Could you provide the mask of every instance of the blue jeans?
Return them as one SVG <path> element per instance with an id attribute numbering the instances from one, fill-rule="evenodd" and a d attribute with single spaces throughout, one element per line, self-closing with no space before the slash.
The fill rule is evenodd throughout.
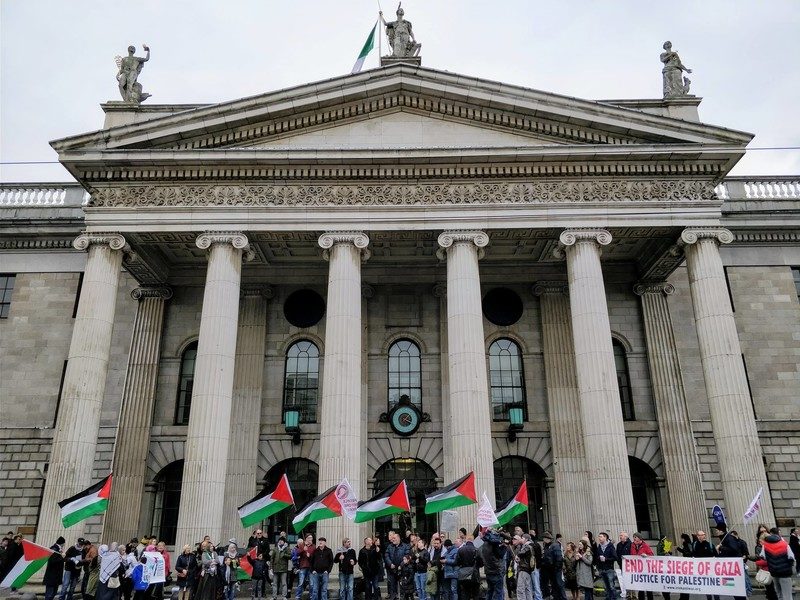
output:
<path id="1" fill-rule="evenodd" d="M 425 589 L 427 573 L 423 572 L 424 573 L 415 573 L 414 579 L 415 581 L 415 586 L 419 600 L 427 600 L 427 597 Z"/>
<path id="2" fill-rule="evenodd" d="M 328 584 L 329 574 L 326 570 L 320 573 L 311 572 L 311 600 L 328 600 Z"/>
<path id="3" fill-rule="evenodd" d="M 614 569 L 600 569 L 600 575 L 605 587 L 607 600 L 617 600 L 617 595 L 616 588 L 615 586 L 617 579 Z"/>
<path id="4" fill-rule="evenodd" d="M 388 567 L 386 570 L 387 585 L 387 589 L 389 597 L 389 600 L 398 600 L 398 579 L 395 571 Z"/>
<path id="5" fill-rule="evenodd" d="M 299 569 L 296 576 L 297 580 L 297 584 L 295 598 L 298 600 L 301 598 L 305 581 L 309 578 L 310 573 L 310 569 Z"/>
<path id="6" fill-rule="evenodd" d="M 68 571 L 65 571 L 63 576 L 61 593 L 58 600 L 73 600 L 74 591 L 80 578 L 80 573 L 72 573 Z"/>
<path id="7" fill-rule="evenodd" d="M 543 600 L 540 582 L 540 576 L 539 569 L 534 569 L 531 573 L 531 577 L 534 596 L 534 600 Z"/>
<path id="8" fill-rule="evenodd" d="M 504 600 L 503 572 L 498 574 L 486 575 L 487 589 L 486 600 Z"/>
<path id="9" fill-rule="evenodd" d="M 378 574 L 370 577 L 364 576 L 365 594 L 365 600 L 377 600 L 380 596 L 379 584 L 378 580 L 379 578 Z"/>
<path id="10" fill-rule="evenodd" d="M 226 600 L 234 600 L 236 593 L 236 582 L 234 582 L 226 585 L 224 593 Z"/>
<path id="11" fill-rule="evenodd" d="M 440 596 L 441 600 L 458 600 L 458 581 L 457 577 L 448 577 L 442 579 L 442 588 L 440 591 Z M 487 594 L 487 600 L 488 598 L 488 592 Z"/>
<path id="12" fill-rule="evenodd" d="M 353 600 L 353 590 L 354 574 L 347 574 L 339 573 L 339 600 Z"/>

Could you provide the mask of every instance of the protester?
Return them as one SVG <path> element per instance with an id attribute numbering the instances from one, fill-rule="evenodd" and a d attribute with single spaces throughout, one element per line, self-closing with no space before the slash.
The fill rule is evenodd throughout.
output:
<path id="1" fill-rule="evenodd" d="M 778 600 L 777 593 L 769 571 L 768 562 L 762 557 L 763 545 L 763 540 L 770 534 L 768 529 L 765 525 L 760 524 L 757 529 L 757 538 L 754 550 L 754 555 L 750 557 L 755 561 L 758 570 L 765 571 L 769 578 L 768 582 L 764 584 L 766 600 Z M 759 577 L 758 571 L 755 577 Z"/>
<path id="2" fill-rule="evenodd" d="M 653 556 L 654 554 L 651 548 L 643 538 L 641 533 L 636 532 L 633 536 L 632 542 L 630 546 L 630 554 L 637 556 Z M 637 594 L 638 600 L 643 600 L 646 595 L 647 600 L 653 600 L 653 595 L 652 591 L 643 591 L 639 590 Z"/>
<path id="3" fill-rule="evenodd" d="M 584 600 L 593 600 L 594 590 L 594 583 L 593 566 L 594 558 L 591 547 L 591 540 L 587 537 L 583 537 L 579 543 L 575 556 L 577 561 L 576 566 L 576 580 L 578 587 L 584 592 Z"/>
<path id="4" fill-rule="evenodd" d="M 439 598 L 442 600 L 458 600 L 458 578 L 457 555 L 458 549 L 451 540 L 447 539 L 443 543 L 444 549 L 440 559 L 443 569 L 443 584 L 439 591 Z"/>
<path id="5" fill-rule="evenodd" d="M 325 537 L 320 537 L 312 554 L 311 561 L 311 596 L 310 600 L 328 600 L 328 591 L 329 575 L 333 567 L 334 559 L 331 549 L 327 547 L 327 541 Z"/>
<path id="6" fill-rule="evenodd" d="M 540 570 L 540 574 L 547 582 L 551 591 L 552 598 L 555 600 L 566 600 L 566 595 L 563 577 L 563 554 L 561 545 L 553 542 L 552 536 L 549 532 L 545 532 L 541 535 L 545 545 L 543 550 L 542 563 Z"/>
<path id="7" fill-rule="evenodd" d="M 339 600 L 353 600 L 354 567 L 357 561 L 355 550 L 351 548 L 351 539 L 345 538 L 342 542 L 342 546 L 337 550 L 334 561 L 339 566 Z"/>
<path id="8" fill-rule="evenodd" d="M 597 568 L 605 587 L 607 600 L 616 600 L 617 596 L 616 587 L 617 579 L 614 565 L 617 560 L 617 555 L 614 546 L 609 539 L 608 533 L 602 532 L 598 534 L 597 561 Z"/>
<path id="9" fill-rule="evenodd" d="M 530 537 L 524 534 L 518 533 L 512 539 L 515 551 L 515 560 L 517 567 L 517 575 L 516 596 L 518 600 L 534 600 L 532 577 L 532 573 L 535 563 L 531 546 Z M 519 530 L 521 532 L 522 528 L 514 528 Z"/>
<path id="10" fill-rule="evenodd" d="M 213 545 L 209 540 L 205 540 L 201 543 L 200 576 L 197 587 L 196 597 L 191 600 L 217 600 L 217 596 L 221 586 L 220 583 L 219 572 L 221 571 Z"/>
<path id="11" fill-rule="evenodd" d="M 363 539 L 363 546 L 358 553 L 358 563 L 363 575 L 365 600 L 378 600 L 380 595 L 378 587 L 378 580 L 381 561 L 380 554 L 374 546 L 372 538 L 368 536 Z"/>
<path id="12" fill-rule="evenodd" d="M 419 600 L 427 600 L 425 587 L 428 569 L 430 562 L 430 558 L 425 543 L 424 539 L 420 538 L 412 554 L 413 558 L 412 563 L 414 574 L 415 589 Z"/>
<path id="13" fill-rule="evenodd" d="M 415 588 L 415 573 L 411 555 L 405 555 L 402 560 L 398 575 L 400 592 L 402 596 L 402 600 L 414 600 Z M 414 539 L 413 534 L 410 538 L 413 543 Z"/>
<path id="14" fill-rule="evenodd" d="M 134 568 L 131 573 L 131 579 L 133 583 L 134 600 L 144 600 L 147 588 L 148 588 L 148 583 L 145 577 L 145 567 L 147 559 L 144 555 L 139 559 L 139 563 Z"/>
<path id="15" fill-rule="evenodd" d="M 291 560 L 291 552 L 285 536 L 280 536 L 276 545 L 269 554 L 269 561 L 272 567 L 273 573 L 273 578 L 272 582 L 273 590 L 273 600 L 286 600 L 289 588 L 288 585 L 288 576 Z"/>
<path id="16" fill-rule="evenodd" d="M 177 581 L 177 585 L 179 589 L 178 600 L 188 600 L 190 591 L 193 589 L 197 570 L 197 560 L 189 545 L 185 545 L 175 564 L 175 569 Z"/>
<path id="17" fill-rule="evenodd" d="M 483 543 L 479 549 L 479 555 L 484 567 L 484 572 L 487 585 L 486 600 L 503 600 L 503 576 L 506 569 L 505 560 L 505 545 L 506 535 L 498 531 L 490 529 L 483 535 Z"/>
<path id="18" fill-rule="evenodd" d="M 766 560 L 775 590 L 779 600 L 792 600 L 792 576 L 795 569 L 796 558 L 788 544 L 781 536 L 778 528 L 772 528 L 762 541 L 761 557 Z"/>
<path id="19" fill-rule="evenodd" d="M 570 590 L 572 600 L 579 600 L 579 591 L 577 583 L 577 564 L 576 547 L 573 542 L 568 542 L 564 554 L 563 562 L 564 566 L 564 583 L 566 590 Z"/>
<path id="20" fill-rule="evenodd" d="M 62 548 L 66 541 L 63 537 L 59 537 L 56 541 L 50 548 L 54 552 L 48 559 L 43 578 L 43 583 L 45 587 L 45 600 L 53 600 L 58 592 L 59 587 L 64 581 L 64 571 L 65 553 Z"/>
<path id="21" fill-rule="evenodd" d="M 296 600 L 300 600 L 303 590 L 304 583 L 311 581 L 311 563 L 315 548 L 313 541 L 313 536 L 308 534 L 303 541 L 298 540 L 297 551 L 297 583 L 295 596 Z"/>
<path id="22" fill-rule="evenodd" d="M 83 599 L 86 600 L 89 595 L 88 590 L 90 576 L 89 575 L 93 563 L 96 563 L 97 553 L 96 547 L 88 540 L 84 540 L 81 555 L 81 565 L 83 570 L 83 574 L 81 584 L 81 594 Z"/>
<path id="23" fill-rule="evenodd" d="M 693 544 L 691 538 L 686 532 L 681 535 L 681 546 L 677 547 L 677 551 L 681 553 L 684 557 L 688 558 L 692 557 L 692 546 Z"/>
<path id="24" fill-rule="evenodd" d="M 237 546 L 233 543 L 229 543 L 227 550 L 223 555 L 223 567 L 224 583 L 225 587 L 224 592 L 226 600 L 234 600 L 238 581 L 237 572 L 240 562 Z"/>
<path id="25" fill-rule="evenodd" d="M 385 550 L 384 559 L 386 570 L 386 574 L 389 600 L 398 600 L 398 575 L 399 569 L 402 563 L 403 556 L 410 554 L 410 548 L 401 541 L 399 534 L 392 531 L 389 534 L 389 544 Z"/>
<path id="26" fill-rule="evenodd" d="M 790 532 L 789 546 L 791 550 L 795 557 L 795 571 L 796 575 L 800 576 L 800 527 L 796 527 Z"/>
<path id="27" fill-rule="evenodd" d="M 460 600 L 478 600 L 479 590 L 479 575 L 478 570 L 480 566 L 480 561 L 477 550 L 474 545 L 474 536 L 467 535 L 463 543 L 459 548 L 457 554 L 457 564 L 459 569 L 458 582 L 458 595 Z"/>

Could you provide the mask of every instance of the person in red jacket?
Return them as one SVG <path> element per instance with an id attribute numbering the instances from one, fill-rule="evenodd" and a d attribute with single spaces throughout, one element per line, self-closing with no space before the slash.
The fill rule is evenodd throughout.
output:
<path id="1" fill-rule="evenodd" d="M 778 528 L 772 528 L 767 536 L 763 538 L 761 556 L 766 560 L 779 600 L 792 600 L 792 575 L 794 570 L 795 556 L 787 543 L 781 536 Z"/>
<path id="2" fill-rule="evenodd" d="M 639 556 L 653 556 L 654 553 L 648 544 L 643 538 L 641 533 L 636 532 L 633 535 L 631 547 L 631 554 Z M 638 591 L 638 600 L 644 600 L 646 594 L 647 600 L 653 600 L 653 595 L 652 591 Z"/>

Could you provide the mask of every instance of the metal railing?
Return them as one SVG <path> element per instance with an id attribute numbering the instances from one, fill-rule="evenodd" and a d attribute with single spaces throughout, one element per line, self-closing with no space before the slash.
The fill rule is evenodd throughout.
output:
<path id="1" fill-rule="evenodd" d="M 23 207 L 80 207 L 87 204 L 89 200 L 89 195 L 79 184 L 63 183 L 27 183 L 15 184 L 0 184 L 0 208 Z"/>

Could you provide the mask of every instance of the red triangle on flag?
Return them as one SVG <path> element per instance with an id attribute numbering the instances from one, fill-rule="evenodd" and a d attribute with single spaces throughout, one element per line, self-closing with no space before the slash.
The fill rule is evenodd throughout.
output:
<path id="1" fill-rule="evenodd" d="M 526 483 L 527 482 L 523 481 L 514 499 L 521 504 L 528 506 L 528 493 Z"/>
<path id="2" fill-rule="evenodd" d="M 289 486 L 288 478 L 286 474 L 284 474 L 279 481 L 277 486 L 271 495 L 272 500 L 283 502 L 289 504 L 294 504 L 293 496 Z"/>
<path id="3" fill-rule="evenodd" d="M 386 502 L 388 505 L 402 509 L 407 512 L 410 512 L 410 507 L 405 479 L 401 481 L 401 482 L 387 499 Z"/>
<path id="4" fill-rule="evenodd" d="M 471 500 L 475 503 L 477 503 L 477 497 L 474 472 L 470 472 L 463 481 L 456 489 L 457 492 L 463 496 Z"/>
<path id="5" fill-rule="evenodd" d="M 112 482 L 112 475 L 109 475 L 100 491 L 98 493 L 99 498 L 109 499 L 110 497 Z"/>
<path id="6" fill-rule="evenodd" d="M 336 487 L 335 485 L 330 491 L 321 501 L 321 503 L 333 512 L 338 515 L 342 515 L 342 508 L 340 502 L 335 493 Z"/>
<path id="7" fill-rule="evenodd" d="M 26 561 L 34 561 L 49 558 L 55 551 L 33 543 L 26 540 L 22 540 L 23 550 L 23 556 Z"/>

